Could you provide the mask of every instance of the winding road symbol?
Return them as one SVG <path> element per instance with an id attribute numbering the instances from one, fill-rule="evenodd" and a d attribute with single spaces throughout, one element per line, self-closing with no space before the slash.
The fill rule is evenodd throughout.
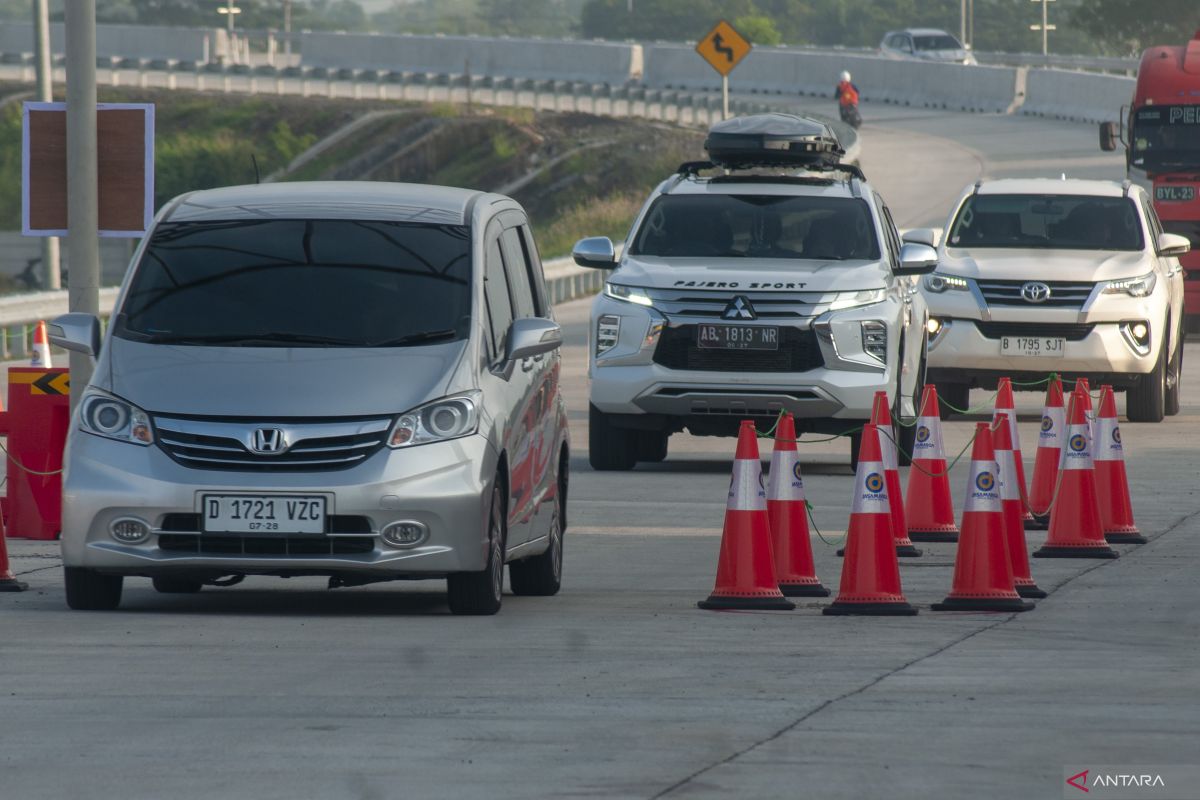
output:
<path id="1" fill-rule="evenodd" d="M 735 54 L 733 49 L 725 45 L 723 36 L 720 32 L 713 34 L 712 39 L 713 47 L 715 51 L 724 55 L 728 63 L 732 64 L 735 59 Z"/>

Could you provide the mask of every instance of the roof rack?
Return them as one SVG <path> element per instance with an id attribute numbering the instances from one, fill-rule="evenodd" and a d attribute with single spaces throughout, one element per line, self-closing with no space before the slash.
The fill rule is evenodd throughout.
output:
<path id="1" fill-rule="evenodd" d="M 710 161 L 691 161 L 682 163 L 674 173 L 682 178 L 697 176 L 701 171 L 712 169 L 736 170 L 758 168 L 778 168 L 780 164 L 774 163 L 755 164 L 751 163 L 741 163 L 735 166 L 717 164 Z M 843 172 L 862 181 L 867 179 L 861 168 L 854 164 L 844 163 L 829 164 L 812 163 L 803 165 L 797 165 L 802 172 Z"/>

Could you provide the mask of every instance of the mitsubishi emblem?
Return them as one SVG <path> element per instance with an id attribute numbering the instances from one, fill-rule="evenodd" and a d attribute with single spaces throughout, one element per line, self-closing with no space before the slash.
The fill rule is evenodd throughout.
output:
<path id="1" fill-rule="evenodd" d="M 722 319 L 733 320 L 753 320 L 757 319 L 757 315 L 748 298 L 742 295 L 738 295 L 728 304 L 722 314 Z"/>

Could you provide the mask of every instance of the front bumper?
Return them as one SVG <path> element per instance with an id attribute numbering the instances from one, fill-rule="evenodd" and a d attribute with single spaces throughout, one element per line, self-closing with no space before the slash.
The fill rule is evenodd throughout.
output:
<path id="1" fill-rule="evenodd" d="M 203 574 L 348 575 L 370 578 L 435 577 L 454 572 L 482 570 L 486 563 L 488 506 L 497 457 L 485 437 L 479 435 L 400 450 L 384 449 L 351 469 L 321 472 L 270 473 L 199 470 L 179 465 L 156 446 L 144 447 L 106 439 L 74 430 L 71 434 L 65 459 L 62 549 L 64 565 L 127 575 Z M 326 497 L 327 534 L 305 536 L 203 534 L 199 530 L 200 495 L 207 493 L 303 493 Z M 409 520 L 426 524 L 430 535 L 419 545 L 401 550 L 385 544 L 378 534 L 388 523 Z M 108 531 L 113 520 L 131 517 L 146 521 L 154 533 L 140 545 L 117 542 Z M 356 523 L 339 527 L 353 532 L 340 532 L 334 518 Z M 284 539 L 299 542 L 295 547 L 278 544 Z M 196 531 L 179 530 L 186 527 L 194 519 Z M 180 547 L 194 541 L 196 548 Z"/>

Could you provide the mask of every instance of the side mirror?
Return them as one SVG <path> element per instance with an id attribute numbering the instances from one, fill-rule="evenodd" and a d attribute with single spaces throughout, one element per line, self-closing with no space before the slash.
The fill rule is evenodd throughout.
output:
<path id="1" fill-rule="evenodd" d="M 599 269 L 613 269 L 617 266 L 615 249 L 611 240 L 607 237 L 590 237 L 579 240 L 575 245 L 572 252 L 572 256 L 576 264 L 583 267 Z"/>
<path id="2" fill-rule="evenodd" d="M 922 275 L 932 272 L 938 264 L 938 258 L 936 250 L 926 244 L 907 243 L 901 246 L 900 257 L 900 266 L 893 271 L 897 275 Z"/>
<path id="3" fill-rule="evenodd" d="M 1099 140 L 1101 151 L 1111 152 L 1116 150 L 1119 137 L 1119 128 L 1117 123 L 1109 121 L 1100 123 L 1099 128 Z"/>
<path id="4" fill-rule="evenodd" d="M 506 358 L 509 362 L 521 360 L 544 354 L 560 347 L 562 343 L 562 329 L 557 323 L 550 319 L 531 317 L 514 320 L 509 330 L 506 351 Z"/>
<path id="5" fill-rule="evenodd" d="M 916 228 L 904 232 L 901 237 L 902 242 L 920 244 L 933 248 L 937 248 L 939 236 L 939 230 L 931 228 Z"/>
<path id="6" fill-rule="evenodd" d="M 47 324 L 47 334 L 51 343 L 61 348 L 95 357 L 100 352 L 101 336 L 100 320 L 95 316 L 87 313 L 73 312 L 58 317 Z"/>
<path id="7" fill-rule="evenodd" d="M 1187 253 L 1191 250 L 1191 241 L 1186 237 L 1181 235 L 1168 233 L 1163 233 L 1158 236 L 1157 244 L 1158 255 L 1165 257 L 1172 257 L 1181 256 Z"/>

